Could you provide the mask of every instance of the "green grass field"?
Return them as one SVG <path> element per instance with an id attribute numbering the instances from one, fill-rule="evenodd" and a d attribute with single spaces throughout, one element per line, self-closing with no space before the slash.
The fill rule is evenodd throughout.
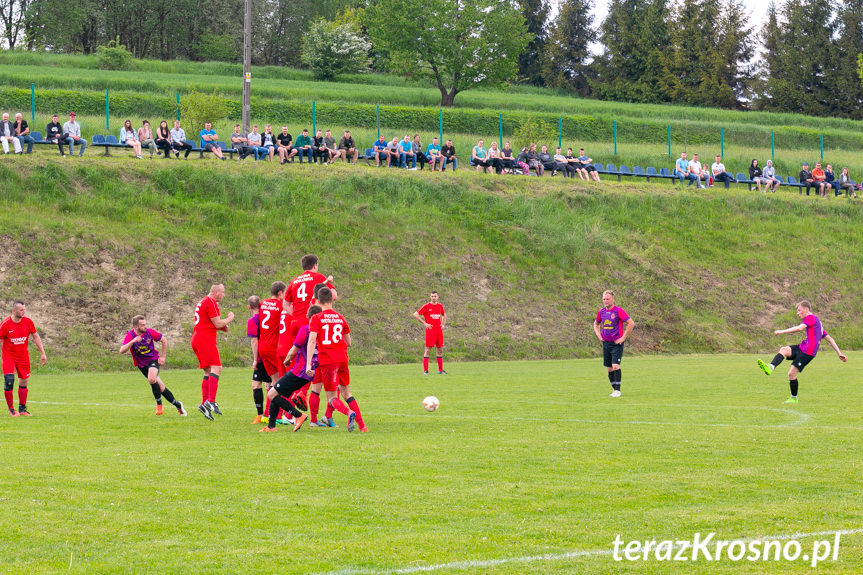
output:
<path id="1" fill-rule="evenodd" d="M 249 423 L 253 415 L 247 368 L 225 372 L 218 397 L 226 415 L 210 423 L 193 410 L 199 398 L 199 372 L 165 369 L 164 380 L 191 411 L 182 419 L 171 409 L 157 419 L 148 387 L 138 372 L 33 376 L 29 401 L 34 418 L 0 418 L 0 443 L 4 457 L 2 496 L 3 569 L 11 573 L 416 573 L 797 573 L 816 572 L 805 562 L 711 563 L 613 562 L 612 540 L 691 539 L 698 532 L 728 539 L 858 530 L 842 537 L 838 561 L 819 564 L 817 573 L 853 574 L 863 568 L 863 493 L 859 439 L 863 426 L 860 353 L 843 364 L 827 349 L 801 375 L 800 404 L 786 407 L 787 383 L 780 372 L 768 379 L 755 366 L 755 355 L 624 357 L 623 398 L 612 400 L 600 360 L 448 364 L 451 376 L 421 376 L 419 364 L 353 368 L 353 388 L 372 433 L 348 434 L 341 416 L 338 429 L 303 428 L 299 433 L 260 434 Z M 438 413 L 424 413 L 419 403 L 429 393 L 442 399 Z M 814 539 L 832 539 L 832 534 L 798 537 L 805 552 Z"/>

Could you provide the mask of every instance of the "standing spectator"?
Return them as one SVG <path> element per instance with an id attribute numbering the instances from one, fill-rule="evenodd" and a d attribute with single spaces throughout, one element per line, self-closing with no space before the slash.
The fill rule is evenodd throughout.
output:
<path id="1" fill-rule="evenodd" d="M 156 131 L 155 140 L 156 145 L 163 153 L 165 159 L 169 159 L 172 149 L 170 137 L 170 132 L 167 121 L 163 120 L 160 124 Z"/>
<path id="2" fill-rule="evenodd" d="M 763 171 L 763 177 L 762 179 L 765 184 L 765 192 L 769 190 L 771 193 L 775 193 L 776 189 L 781 185 L 781 180 L 776 175 L 772 160 L 767 160 L 766 165 Z"/>
<path id="3" fill-rule="evenodd" d="M 325 131 L 324 140 L 325 150 L 327 154 L 327 162 L 332 163 L 336 160 L 334 159 L 341 157 L 341 152 L 337 148 L 335 139 L 333 138 L 330 130 Z"/>
<path id="4" fill-rule="evenodd" d="M 308 163 L 313 163 L 313 144 L 311 138 L 310 139 L 308 129 L 303 129 L 300 137 L 298 137 L 295 143 L 295 148 L 299 157 L 300 165 L 303 161 L 303 157 L 306 157 Z"/>
<path id="5" fill-rule="evenodd" d="M 515 165 L 515 157 L 510 142 L 505 142 L 503 148 L 501 149 L 499 161 L 502 169 L 505 173 L 511 173 Z"/>
<path id="6" fill-rule="evenodd" d="M 472 149 L 470 164 L 476 167 L 477 172 L 481 171 L 485 173 L 490 165 L 487 158 L 487 152 L 484 146 L 484 140 L 480 139 Z"/>
<path id="7" fill-rule="evenodd" d="M 297 155 L 297 151 L 294 147 L 292 137 L 288 130 L 287 126 L 283 126 L 281 132 L 276 138 L 277 142 L 278 151 L 280 158 L 280 165 L 288 162 L 289 161 L 293 162 L 293 157 Z"/>
<path id="8" fill-rule="evenodd" d="M 2 148 L 5 154 L 9 154 L 9 143 L 13 143 L 13 150 L 15 154 L 20 154 L 22 150 L 21 147 L 21 143 L 18 138 L 15 137 L 15 128 L 13 123 L 9 121 L 9 113 L 2 113 L 2 122 L 0 122 L 0 143 L 2 143 Z"/>
<path id="9" fill-rule="evenodd" d="M 64 143 L 65 145 L 66 138 L 63 133 L 62 125 L 59 123 L 57 114 L 52 114 L 52 121 L 46 125 L 46 142 L 55 143 L 58 145 L 61 157 L 65 158 Z"/>
<path id="10" fill-rule="evenodd" d="M 190 152 L 193 148 L 192 143 L 186 140 L 186 136 L 184 131 L 181 127 L 180 121 L 176 120 L 174 123 L 174 127 L 170 132 L 171 147 L 175 150 L 175 157 L 179 159 L 180 150 L 185 150 L 184 160 L 187 159 Z"/>
<path id="11" fill-rule="evenodd" d="M 323 134 L 321 130 L 317 130 L 314 137 L 312 139 L 312 146 L 313 160 L 316 164 L 320 159 L 320 163 L 327 164 L 328 155 L 326 151 Z"/>
<path id="12" fill-rule="evenodd" d="M 537 175 L 538 176 L 542 176 L 544 171 L 544 167 L 540 160 L 539 152 L 537 152 L 537 144 L 532 142 L 528 147 L 528 149 L 525 155 L 526 162 L 531 170 L 533 168 Z"/>
<path id="13" fill-rule="evenodd" d="M 685 179 L 689 178 L 689 162 L 687 158 L 687 152 L 683 151 L 685 152 L 681 152 L 680 158 L 675 161 L 674 169 L 672 174 L 674 177 L 679 179 L 681 183 Z M 691 179 L 690 182 L 691 185 Z"/>
<path id="14" fill-rule="evenodd" d="M 551 171 L 552 175 L 555 175 L 557 167 L 552 155 L 548 152 L 548 148 L 545 144 L 541 147 L 541 151 L 539 155 L 539 159 L 545 170 Z"/>
<path id="15" fill-rule="evenodd" d="M 456 151 L 453 144 L 451 139 L 448 139 L 445 144 L 441 149 L 441 153 L 444 159 L 443 163 L 443 167 L 442 171 L 446 171 L 446 164 L 452 164 L 453 173 L 457 168 L 457 162 Z"/>
<path id="16" fill-rule="evenodd" d="M 346 162 L 351 162 L 355 164 L 357 161 L 359 152 L 351 135 L 351 132 L 346 130 L 342 138 L 340 139 L 338 148 L 342 158 Z"/>
<path id="17" fill-rule="evenodd" d="M 253 125 L 252 130 L 247 136 L 247 142 L 253 153 L 255 161 L 267 158 L 271 151 L 262 145 L 263 140 L 258 130 L 259 129 L 257 125 Z"/>
<path id="18" fill-rule="evenodd" d="M 387 166 L 389 168 L 390 158 L 389 154 L 387 150 L 388 146 L 388 142 L 383 135 L 380 135 L 378 140 L 373 144 L 374 155 L 376 162 L 376 167 L 380 167 L 382 159 L 386 158 L 387 162 Z"/>
<path id="19" fill-rule="evenodd" d="M 812 178 L 817 186 L 818 194 L 823 197 L 826 197 L 826 191 L 828 186 L 826 182 L 826 176 L 820 162 L 816 162 L 815 169 L 812 170 Z"/>
<path id="20" fill-rule="evenodd" d="M 81 137 L 80 123 L 79 125 L 76 121 L 76 116 L 75 112 L 70 112 L 69 119 L 63 126 L 63 132 L 66 142 L 69 146 L 69 152 L 70 156 L 74 156 L 74 145 L 77 144 L 80 146 L 79 157 L 81 157 L 86 149 L 87 141 Z"/>
<path id="21" fill-rule="evenodd" d="M 212 152 L 214 156 L 223 161 L 224 159 L 221 148 L 218 144 L 218 135 L 216 131 L 212 129 L 212 126 L 210 122 L 206 122 L 203 129 L 200 133 L 200 147 L 207 151 Z"/>
<path id="22" fill-rule="evenodd" d="M 420 166 L 420 170 L 423 170 L 425 165 L 428 161 L 426 156 L 423 151 L 421 141 L 419 134 L 414 134 L 412 142 L 412 146 L 416 161 Z"/>
<path id="23" fill-rule="evenodd" d="M 145 146 L 150 149 L 150 158 L 152 158 L 157 149 L 150 125 L 149 120 L 144 120 L 142 126 L 138 131 L 138 139 L 141 144 L 142 150 Z"/>
<path id="24" fill-rule="evenodd" d="M 262 136 L 262 146 L 267 149 L 267 158 L 271 163 L 275 154 L 276 146 L 276 137 L 273 133 L 270 123 L 265 126 L 265 131 Z"/>
<path id="25" fill-rule="evenodd" d="M 440 172 L 443 168 L 444 159 L 441 153 L 441 149 L 438 138 L 436 136 L 428 147 L 426 152 L 426 156 L 431 168 L 432 174 L 435 170 L 436 166 L 440 166 Z"/>
<path id="26" fill-rule="evenodd" d="M 693 158 L 688 163 L 688 174 L 689 181 L 686 187 L 689 187 L 693 181 L 697 181 L 697 188 L 701 189 L 707 187 L 702 182 L 702 166 L 698 158 L 698 154 L 693 154 Z"/>
<path id="27" fill-rule="evenodd" d="M 565 178 L 574 178 L 576 174 L 576 169 L 567 159 L 562 153 L 561 147 L 556 147 L 556 153 L 553 159 L 554 159 L 556 170 L 562 172 Z"/>
<path id="28" fill-rule="evenodd" d="M 120 131 L 119 139 L 121 144 L 124 144 L 132 148 L 137 159 L 143 159 L 141 145 L 136 132 L 132 126 L 131 121 L 127 119 Z"/>
<path id="29" fill-rule="evenodd" d="M 19 141 L 22 148 L 26 142 L 27 145 L 26 154 L 31 154 L 35 140 L 30 134 L 30 130 L 28 124 L 23 118 L 21 113 L 17 113 L 15 117 L 16 119 L 14 124 L 15 130 L 15 134 Z"/>
<path id="30" fill-rule="evenodd" d="M 840 190 L 845 190 L 846 197 L 852 197 L 856 199 L 857 197 L 854 184 L 850 178 L 847 167 L 843 167 L 839 177 L 837 181 L 840 187 Z"/>
<path id="31" fill-rule="evenodd" d="M 233 151 L 234 149 L 239 155 L 239 159 L 242 160 L 246 158 L 250 155 L 254 155 L 255 153 L 252 147 L 248 145 L 248 138 L 241 133 L 241 126 L 238 122 L 234 127 L 234 131 L 230 137 Z"/>
<path id="32" fill-rule="evenodd" d="M 736 181 L 734 176 L 730 172 L 726 171 L 724 164 L 722 163 L 720 155 L 716 155 L 714 163 L 711 166 L 711 171 L 714 181 L 722 181 L 724 184 L 726 189 L 729 188 L 729 184 Z"/>
<path id="33" fill-rule="evenodd" d="M 586 155 L 584 148 L 579 149 L 579 154 L 578 160 L 581 164 L 586 178 L 588 180 L 592 179 L 598 183 L 600 180 L 599 173 L 593 165 L 593 161 L 592 158 Z"/>
<path id="34" fill-rule="evenodd" d="M 832 166 L 831 164 L 827 164 L 824 171 L 825 177 L 825 183 L 829 186 L 833 188 L 835 197 L 838 197 L 841 193 L 838 182 L 835 177 Z"/>

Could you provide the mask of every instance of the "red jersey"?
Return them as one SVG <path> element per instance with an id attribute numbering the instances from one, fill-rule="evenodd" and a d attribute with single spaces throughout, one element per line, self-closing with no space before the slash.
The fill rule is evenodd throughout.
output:
<path id="1" fill-rule="evenodd" d="M 285 357 L 292 346 L 293 342 L 291 338 L 291 318 L 287 311 L 283 306 L 280 316 L 279 335 L 277 349 L 277 356 Z"/>
<path id="2" fill-rule="evenodd" d="M 260 309 L 260 321 L 259 352 L 269 352 L 275 355 L 278 345 L 281 319 L 283 304 L 283 300 L 276 298 L 269 298 L 261 302 Z"/>
<path id="3" fill-rule="evenodd" d="M 2 340 L 2 353 L 4 357 L 22 360 L 29 360 L 28 344 L 30 335 L 37 332 L 32 320 L 28 317 L 23 317 L 20 322 L 15 322 L 10 315 L 0 325 L 0 340 Z"/>
<path id="4" fill-rule="evenodd" d="M 192 337 L 193 339 L 198 338 L 210 339 L 214 342 L 216 341 L 217 329 L 210 318 L 217 317 L 221 317 L 220 311 L 217 302 L 208 295 L 203 298 L 196 307 L 195 312 L 195 320 Z"/>
<path id="5" fill-rule="evenodd" d="M 317 272 L 307 271 L 293 279 L 288 286 L 284 299 L 292 304 L 292 318 L 295 319 L 305 320 L 308 309 L 312 303 L 314 294 L 314 287 L 318 284 L 325 282 L 327 277 Z M 332 289 L 333 285 L 327 281 L 327 287 Z"/>
<path id="6" fill-rule="evenodd" d="M 348 362 L 347 345 L 344 336 L 350 333 L 350 328 L 344 317 L 334 310 L 325 310 L 311 317 L 309 324 L 309 332 L 317 334 L 318 361 L 320 366 L 338 363 Z"/>
<path id="7" fill-rule="evenodd" d="M 433 304 L 429 302 L 416 311 L 417 313 L 424 318 L 424 321 L 432 326 L 432 329 L 441 328 L 441 320 L 445 313 L 443 305 L 440 303 Z"/>

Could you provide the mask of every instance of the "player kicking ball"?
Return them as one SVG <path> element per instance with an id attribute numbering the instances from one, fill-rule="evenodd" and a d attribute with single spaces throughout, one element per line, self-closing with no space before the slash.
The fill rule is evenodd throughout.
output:
<path id="1" fill-rule="evenodd" d="M 155 415 L 163 415 L 162 397 L 177 409 L 179 415 L 185 417 L 187 413 L 184 408 L 182 402 L 176 399 L 161 379 L 159 375 L 160 367 L 164 365 L 167 351 L 167 340 L 162 334 L 152 329 L 148 329 L 145 317 L 141 315 L 137 315 L 132 318 L 132 329 L 125 334 L 123 343 L 119 350 L 121 354 L 130 353 L 134 364 L 148 380 L 157 405 Z M 155 342 L 161 342 L 161 356 L 155 347 Z"/>
<path id="2" fill-rule="evenodd" d="M 811 312 L 811 306 L 809 302 L 804 300 L 797 304 L 796 311 L 802 321 L 799 325 L 782 330 L 775 330 L 774 335 L 788 334 L 798 332 L 805 332 L 806 336 L 799 345 L 785 346 L 781 347 L 770 364 L 767 364 L 760 359 L 756 360 L 758 365 L 766 375 L 770 375 L 781 364 L 784 359 L 790 359 L 792 363 L 788 375 L 791 396 L 782 403 L 789 404 L 797 404 L 798 385 L 797 376 L 815 357 L 819 350 L 821 339 L 826 340 L 836 352 L 841 362 L 847 362 L 847 357 L 840 350 L 832 336 L 828 335 L 819 318 Z"/>

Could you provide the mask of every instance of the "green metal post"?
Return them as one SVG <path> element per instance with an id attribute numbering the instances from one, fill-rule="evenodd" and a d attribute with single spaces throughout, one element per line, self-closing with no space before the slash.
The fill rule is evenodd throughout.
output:
<path id="1" fill-rule="evenodd" d="M 823 134 L 821 134 L 820 137 L 820 158 L 823 163 L 824 149 L 824 141 Z"/>
<path id="2" fill-rule="evenodd" d="M 177 115 L 176 117 L 177 121 L 180 121 L 180 92 L 178 91 L 176 96 L 177 108 Z"/>
<path id="3" fill-rule="evenodd" d="M 772 130 L 771 135 L 771 159 L 775 161 L 775 134 Z"/>
<path id="4" fill-rule="evenodd" d="M 499 116 L 499 147 L 502 148 L 503 146 L 503 142 L 502 138 L 503 134 L 503 126 L 502 113 L 500 113 Z"/>
<path id="5" fill-rule="evenodd" d="M 312 103 L 312 134 L 316 134 L 316 103 L 314 100 Z"/>
<path id="6" fill-rule="evenodd" d="M 31 122 L 35 123 L 35 83 L 31 83 Z"/>
<path id="7" fill-rule="evenodd" d="M 723 159 L 724 157 L 724 128 L 720 128 L 720 154 Z"/>
<path id="8" fill-rule="evenodd" d="M 671 129 L 670 125 L 671 124 L 667 125 L 667 135 L 668 153 L 668 157 L 671 158 Z"/>
<path id="9" fill-rule="evenodd" d="M 439 143 L 442 147 L 443 143 L 443 136 L 442 138 L 443 130 L 443 122 L 442 109 L 439 109 Z"/>
<path id="10" fill-rule="evenodd" d="M 376 115 L 377 135 L 378 139 L 380 139 L 380 109 L 379 105 L 376 105 Z"/>
<path id="11" fill-rule="evenodd" d="M 106 132 L 110 132 L 109 121 L 109 91 L 110 90 L 106 89 L 105 97 L 106 131 Z"/>
<path id="12" fill-rule="evenodd" d="M 558 117 L 558 147 L 562 147 L 562 118 Z"/>
<path id="13" fill-rule="evenodd" d="M 613 134 L 614 150 L 613 155 L 617 157 L 617 123 L 618 122 L 614 121 L 613 126 Z"/>

